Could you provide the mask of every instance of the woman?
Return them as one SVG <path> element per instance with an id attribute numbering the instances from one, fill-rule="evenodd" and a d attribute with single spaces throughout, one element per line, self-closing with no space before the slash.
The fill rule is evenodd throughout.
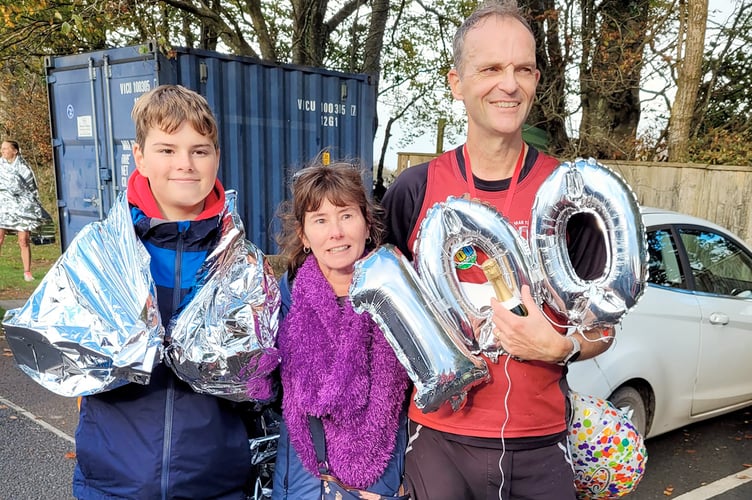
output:
<path id="1" fill-rule="evenodd" d="M 16 230 L 24 272 L 24 278 L 27 282 L 35 280 L 30 270 L 31 262 L 30 232 L 38 227 L 42 221 L 42 208 L 39 200 L 36 182 L 32 171 L 26 164 L 19 152 L 19 144 L 12 140 L 5 140 L 0 147 L 1 158 L 0 163 L 0 251 L 5 238 L 6 230 Z"/>
<path id="2" fill-rule="evenodd" d="M 349 164 L 340 163 L 327 166 L 313 165 L 303 169 L 293 179 L 291 201 L 282 212 L 283 227 L 279 240 L 283 255 L 288 259 L 288 270 L 281 280 L 283 317 L 278 338 L 281 357 L 282 407 L 283 418 L 274 477 L 273 499 L 321 499 L 320 463 L 313 445 L 322 423 L 329 472 L 347 486 L 389 497 L 397 495 L 401 486 L 406 440 L 404 403 L 409 378 L 382 333 L 369 314 L 356 314 L 347 296 L 356 261 L 383 240 L 383 226 L 374 216 L 374 206 L 366 195 L 359 170 Z"/>

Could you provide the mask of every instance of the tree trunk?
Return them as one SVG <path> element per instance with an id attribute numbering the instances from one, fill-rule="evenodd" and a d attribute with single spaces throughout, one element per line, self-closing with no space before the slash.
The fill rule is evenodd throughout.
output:
<path id="1" fill-rule="evenodd" d="M 677 62 L 678 69 L 677 90 L 670 114 L 668 139 L 668 146 L 669 162 L 686 162 L 688 155 L 688 145 L 691 127 L 702 71 L 706 27 L 708 11 L 708 0 L 687 0 L 681 3 L 682 12 L 680 14 L 684 21 L 685 31 L 680 33 L 679 50 L 683 49 L 684 53 Z"/>
<path id="2" fill-rule="evenodd" d="M 211 22 L 205 22 L 202 20 L 201 25 L 199 46 L 203 49 L 208 50 L 216 50 L 218 39 L 218 34 L 215 23 Z M 214 0 L 209 3 L 210 10 L 215 13 L 215 14 L 218 19 L 221 5 L 219 0 Z"/>
<path id="3" fill-rule="evenodd" d="M 275 46 L 275 41 L 269 32 L 268 23 L 264 16 L 261 6 L 260 0 L 249 0 L 246 4 L 251 18 L 251 22 L 257 36 L 261 54 L 261 58 L 271 61 L 279 62 L 279 58 Z"/>
<path id="4" fill-rule="evenodd" d="M 580 79 L 582 106 L 582 121 L 580 127 L 580 154 L 605 159 L 629 159 L 633 157 L 640 114 L 640 81 L 650 2 L 649 0 L 605 0 L 596 6 L 593 0 L 582 0 L 582 18 L 583 59 L 580 69 Z"/>
<path id="5" fill-rule="evenodd" d="M 362 72 L 371 75 L 378 80 L 381 71 L 381 56 L 384 38 L 385 29 L 389 16 L 390 0 L 371 0 L 371 15 L 369 27 L 364 50 L 364 59 Z"/>
<path id="6" fill-rule="evenodd" d="M 292 60 L 294 64 L 322 67 L 328 34 L 324 21 L 325 17 L 327 0 L 293 0 L 293 13 L 294 19 L 292 47 Z"/>
<path id="7" fill-rule="evenodd" d="M 554 0 L 527 0 L 520 2 L 521 7 L 528 12 L 526 16 L 530 21 L 536 41 L 536 58 L 541 77 L 538 87 L 536 100 L 528 118 L 528 124 L 546 130 L 550 140 L 548 152 L 555 155 L 560 154 L 569 147 L 569 139 L 565 128 L 566 106 L 564 94 L 566 66 L 560 39 L 558 11 Z"/>

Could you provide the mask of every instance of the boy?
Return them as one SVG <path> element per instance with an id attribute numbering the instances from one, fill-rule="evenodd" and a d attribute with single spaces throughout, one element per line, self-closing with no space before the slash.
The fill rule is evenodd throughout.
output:
<path id="1" fill-rule="evenodd" d="M 73 493 L 78 499 L 131 498 L 184 498 L 245 499 L 243 488 L 250 472 L 250 453 L 247 433 L 239 410 L 230 402 L 213 396 L 196 393 L 161 361 L 153 370 L 148 386 L 131 383 L 110 391 L 83 398 L 76 438 L 77 463 L 73 481 Z M 225 206 L 224 190 L 217 177 L 220 156 L 216 121 L 205 98 L 181 86 L 164 85 L 147 92 L 135 104 L 132 115 L 136 128 L 136 143 L 132 151 L 136 167 L 128 182 L 127 197 L 136 234 L 151 256 L 150 270 L 156 285 L 160 315 L 165 331 L 165 345 L 170 343 L 170 320 L 183 305 L 194 284 L 197 271 L 219 239 L 221 214 Z"/>

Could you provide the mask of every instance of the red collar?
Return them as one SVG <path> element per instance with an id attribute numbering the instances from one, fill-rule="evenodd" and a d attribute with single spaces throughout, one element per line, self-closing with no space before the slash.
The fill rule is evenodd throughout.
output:
<path id="1" fill-rule="evenodd" d="M 164 217 L 154 197 L 150 187 L 148 179 L 140 174 L 138 170 L 134 170 L 129 179 L 127 193 L 128 202 L 139 208 L 149 217 L 163 219 Z M 202 220 L 210 218 L 219 214 L 224 209 L 225 201 L 225 192 L 220 180 L 216 178 L 214 187 L 205 200 L 204 210 L 196 217 L 196 220 Z"/>

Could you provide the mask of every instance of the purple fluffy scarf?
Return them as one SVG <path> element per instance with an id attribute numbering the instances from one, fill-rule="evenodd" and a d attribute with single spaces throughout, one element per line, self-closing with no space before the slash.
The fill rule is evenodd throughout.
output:
<path id="1" fill-rule="evenodd" d="M 380 330 L 368 313 L 357 314 L 348 299 L 341 306 L 331 286 L 321 272 L 316 259 L 311 254 L 299 269 L 292 290 L 292 305 L 281 326 L 278 342 L 282 359 L 281 374 L 283 389 L 283 415 L 289 430 L 291 441 L 307 470 L 318 477 L 317 463 L 307 420 L 308 414 L 322 418 L 326 438 L 328 462 L 331 473 L 351 487 L 365 488 L 374 483 L 384 472 L 394 449 L 399 422 L 399 417 L 408 381 L 406 373 Z"/>

